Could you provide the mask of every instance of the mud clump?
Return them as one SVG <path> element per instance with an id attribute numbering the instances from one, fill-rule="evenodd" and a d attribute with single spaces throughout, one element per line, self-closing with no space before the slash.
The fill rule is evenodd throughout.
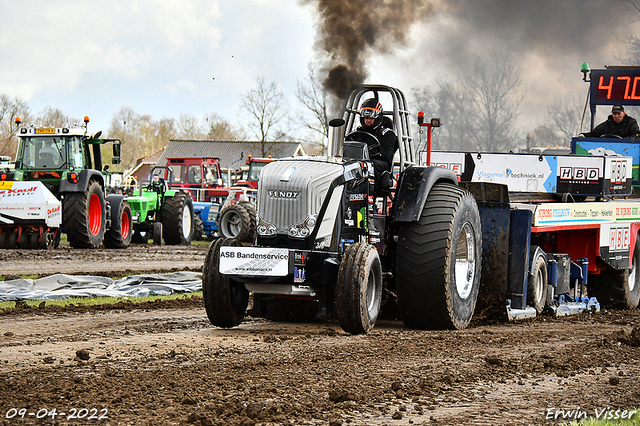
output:
<path id="1" fill-rule="evenodd" d="M 634 326 L 634 327 L 628 336 L 625 332 L 620 332 L 620 336 L 618 337 L 618 341 L 629 346 L 636 347 L 640 347 L 640 326 Z"/>
<path id="2" fill-rule="evenodd" d="M 76 358 L 83 361 L 86 361 L 90 359 L 90 353 L 88 349 L 81 349 L 76 351 Z"/>

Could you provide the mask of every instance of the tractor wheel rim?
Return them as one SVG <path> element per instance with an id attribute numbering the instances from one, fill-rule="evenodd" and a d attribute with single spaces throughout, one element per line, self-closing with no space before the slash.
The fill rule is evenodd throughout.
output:
<path id="1" fill-rule="evenodd" d="M 536 274 L 535 289 L 535 298 L 536 302 L 540 302 L 542 299 L 543 292 L 544 288 L 543 286 L 544 282 L 544 276 L 542 268 L 539 268 Z"/>
<path id="2" fill-rule="evenodd" d="M 49 248 L 54 248 L 55 244 L 55 235 L 52 233 L 51 232 L 47 232 L 46 235 L 46 247 Z"/>
<path id="3" fill-rule="evenodd" d="M 465 222 L 461 230 L 459 238 L 457 242 L 454 272 L 454 278 L 457 292 L 460 298 L 465 300 L 470 296 L 475 278 L 475 238 L 471 224 L 469 222 Z"/>
<path id="4" fill-rule="evenodd" d="M 192 214 L 190 209 L 186 206 L 183 210 L 182 217 L 182 229 L 183 235 L 186 239 L 188 237 L 191 230 L 192 224 Z"/>
<path id="5" fill-rule="evenodd" d="M 130 226 L 130 218 L 128 214 L 128 212 L 124 211 L 122 217 L 121 228 L 121 232 L 123 239 L 127 239 L 128 238 L 131 231 Z"/>
<path id="6" fill-rule="evenodd" d="M 366 299 L 367 309 L 370 317 L 376 305 L 376 299 L 375 297 L 377 290 L 378 283 L 372 271 L 371 270 L 368 279 L 366 295 Z"/>
<path id="7" fill-rule="evenodd" d="M 225 229 L 230 237 L 234 237 L 238 235 L 240 231 L 241 227 L 241 219 L 238 214 L 234 212 L 230 212 L 225 215 L 224 222 L 223 224 Z"/>
<path id="8" fill-rule="evenodd" d="M 100 199 L 97 194 L 92 194 L 89 201 L 89 207 L 88 211 L 89 221 L 89 225 L 90 231 L 94 236 L 99 234 L 102 224 L 102 211 Z"/>

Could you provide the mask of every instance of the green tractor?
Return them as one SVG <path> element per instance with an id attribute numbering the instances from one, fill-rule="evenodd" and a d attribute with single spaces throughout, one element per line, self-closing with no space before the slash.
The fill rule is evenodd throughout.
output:
<path id="1" fill-rule="evenodd" d="M 62 204 L 62 215 L 61 228 L 52 232 L 45 227 L 17 221 L 4 230 L 14 235 L 8 248 L 16 248 L 18 240 L 22 248 L 58 247 L 61 232 L 66 233 L 68 241 L 73 248 L 95 248 L 103 245 L 108 248 L 126 248 L 131 242 L 131 210 L 123 195 L 117 194 L 105 195 L 104 175 L 109 166 L 103 166 L 101 145 L 112 143 L 112 164 L 120 164 L 121 140 L 100 138 L 102 132 L 91 135 L 86 132 L 89 118 L 85 116 L 84 125 L 71 127 L 51 127 L 21 126 L 21 118 L 16 118 L 19 142 L 14 167 L 5 169 L 0 175 L 0 181 L 40 181 Z M 33 206 L 35 210 L 41 207 Z"/>
<path id="2" fill-rule="evenodd" d="M 190 245 L 194 235 L 194 214 L 193 203 L 190 195 L 181 189 L 171 189 L 172 173 L 170 168 L 162 166 L 155 166 L 151 171 L 151 180 L 147 185 L 138 189 L 138 195 L 131 196 L 126 198 L 133 212 L 133 231 L 132 241 L 136 243 L 148 243 L 150 236 L 156 244 L 161 244 L 163 239 L 165 244 L 172 245 Z M 165 172 L 168 176 L 168 180 L 164 180 Z"/>

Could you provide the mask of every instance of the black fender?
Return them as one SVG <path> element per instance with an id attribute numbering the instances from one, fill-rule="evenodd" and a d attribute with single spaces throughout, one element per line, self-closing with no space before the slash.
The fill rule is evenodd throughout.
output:
<path id="1" fill-rule="evenodd" d="M 458 185 L 457 177 L 454 172 L 441 167 L 411 166 L 401 174 L 397 188 L 393 213 L 395 222 L 413 222 L 418 221 L 425 205 L 428 194 L 435 183 L 440 182 L 445 182 Z"/>
<path id="2" fill-rule="evenodd" d="M 84 192 L 87 190 L 89 182 L 92 179 L 98 181 L 104 192 L 104 178 L 101 172 L 91 169 L 82 169 L 78 174 L 78 183 L 72 183 L 66 178 L 62 180 L 61 179 L 59 193 L 71 192 Z"/>

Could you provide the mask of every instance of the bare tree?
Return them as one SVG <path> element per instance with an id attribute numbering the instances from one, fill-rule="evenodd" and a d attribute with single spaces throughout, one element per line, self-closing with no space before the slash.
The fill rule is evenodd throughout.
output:
<path id="1" fill-rule="evenodd" d="M 442 126 L 432 132 L 432 149 L 451 150 L 470 150 L 468 143 L 469 139 L 468 135 L 469 131 L 468 127 L 461 125 L 461 110 L 468 108 L 469 101 L 464 97 L 464 93 L 455 89 L 454 85 L 446 79 L 442 79 L 437 82 L 437 89 L 434 91 L 427 87 L 412 89 L 413 101 L 417 108 L 425 113 L 425 119 L 440 118 Z M 419 129 L 417 148 L 420 151 L 426 149 L 426 137 L 421 129 Z"/>
<path id="2" fill-rule="evenodd" d="M 529 148 L 565 147 L 570 145 L 571 138 L 577 136 L 581 131 L 581 123 L 583 111 L 579 101 L 573 102 L 559 102 L 549 107 L 547 111 L 545 122 L 537 126 L 533 131 L 528 134 L 529 138 L 528 145 Z M 588 131 L 584 128 L 582 131 Z"/>
<path id="3" fill-rule="evenodd" d="M 202 137 L 204 133 L 199 119 L 195 115 L 187 114 L 180 114 L 177 127 L 178 129 L 178 137 L 188 140 L 194 140 Z"/>
<path id="4" fill-rule="evenodd" d="M 211 140 L 220 141 L 232 141 L 241 140 L 245 137 L 242 131 L 233 127 L 228 121 L 224 119 L 216 113 L 205 115 L 205 118 L 207 133 L 206 137 Z"/>
<path id="5" fill-rule="evenodd" d="M 35 120 L 37 124 L 45 126 L 58 127 L 65 127 L 80 123 L 82 123 L 82 121 L 78 119 L 71 118 L 59 109 L 49 106 L 39 113 L 38 114 L 36 120 Z"/>
<path id="6" fill-rule="evenodd" d="M 634 35 L 629 35 L 626 41 L 629 47 L 628 52 L 620 59 L 623 64 L 628 65 L 640 65 L 640 38 Z M 636 0 L 627 0 L 630 6 L 640 15 L 640 1 Z"/>
<path id="7" fill-rule="evenodd" d="M 122 165 L 126 168 L 134 166 L 137 158 L 143 156 L 145 152 L 142 141 L 143 141 L 140 130 L 140 126 L 141 116 L 129 107 L 122 107 L 112 118 L 109 133 L 110 137 L 120 139 L 122 143 Z"/>
<path id="8" fill-rule="evenodd" d="M 17 129 L 15 122 L 16 117 L 21 117 L 23 123 L 28 123 L 31 119 L 28 106 L 26 102 L 18 98 L 11 99 L 9 96 L 2 94 L 0 97 L 0 155 L 14 156 L 17 148 L 17 139 L 15 136 Z"/>
<path id="9" fill-rule="evenodd" d="M 570 141 L 572 137 L 577 136 L 580 132 L 580 126 L 582 119 L 582 109 L 579 102 L 571 103 L 567 102 L 563 102 L 550 106 L 547 113 L 548 121 L 548 127 L 553 127 L 552 129 L 557 136 L 563 141 L 562 145 L 568 145 L 567 141 Z M 583 131 L 587 131 L 589 129 L 583 129 Z"/>
<path id="10" fill-rule="evenodd" d="M 482 151 L 496 151 L 509 149 L 515 146 L 516 137 L 514 125 L 518 115 L 518 110 L 522 97 L 517 90 L 521 82 L 520 74 L 516 69 L 513 61 L 506 54 L 493 54 L 485 58 L 479 58 L 459 82 L 457 99 L 462 102 L 457 105 L 462 118 L 462 125 L 467 126 L 470 131 L 468 136 L 473 141 L 476 148 Z"/>
<path id="11" fill-rule="evenodd" d="M 257 86 L 249 91 L 241 97 L 241 107 L 250 120 L 248 124 L 249 129 L 256 135 L 261 145 L 261 154 L 263 157 L 267 156 L 269 149 L 269 145 L 286 137 L 286 131 L 278 126 L 283 120 L 286 121 L 288 115 L 284 95 L 275 82 L 267 83 L 263 77 L 256 78 Z"/>
<path id="12" fill-rule="evenodd" d="M 302 126 L 311 131 L 319 137 L 319 144 L 317 139 L 316 144 L 322 146 L 322 153 L 325 154 L 328 139 L 329 125 L 328 126 L 327 100 L 328 96 L 317 76 L 317 67 L 312 61 L 308 65 L 308 74 L 306 82 L 297 81 L 296 86 L 295 95 L 300 102 L 304 107 L 307 113 L 305 116 L 301 116 Z"/>
<path id="13" fill-rule="evenodd" d="M 152 147 L 151 154 L 167 146 L 170 140 L 176 138 L 175 120 L 172 118 L 163 117 L 158 121 L 156 123 L 156 140 L 157 144 Z"/>
<path id="14" fill-rule="evenodd" d="M 175 123 L 174 119 L 166 117 L 156 121 L 149 115 L 142 115 L 138 114 L 129 107 L 122 107 L 112 118 L 111 124 L 109 132 L 110 137 L 117 138 L 122 141 L 122 163 L 125 168 L 131 167 L 135 165 L 137 159 L 151 154 L 163 148 L 168 144 L 169 140 L 176 137 Z"/>

